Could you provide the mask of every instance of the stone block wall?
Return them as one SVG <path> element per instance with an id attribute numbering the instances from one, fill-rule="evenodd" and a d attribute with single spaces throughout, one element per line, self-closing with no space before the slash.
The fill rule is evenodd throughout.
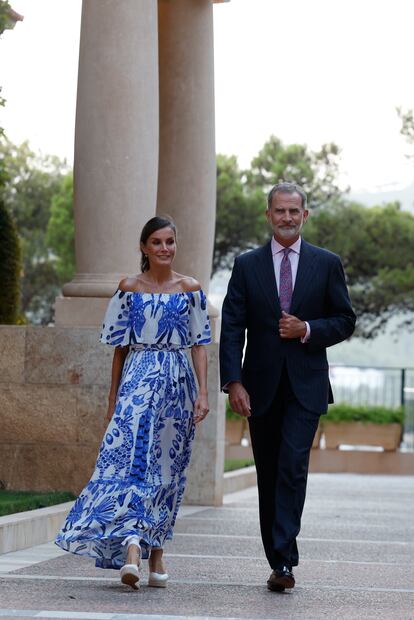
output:
<path id="1" fill-rule="evenodd" d="M 93 470 L 99 446 L 107 424 L 105 420 L 113 349 L 98 342 L 98 330 L 91 328 L 65 328 L 25 326 L 0 326 L 0 485 L 6 488 L 37 491 L 68 490 L 78 493 L 88 480 Z M 208 346 L 209 364 L 209 393 L 211 413 L 198 430 L 193 450 L 193 458 L 188 474 L 186 502 L 218 506 L 222 502 L 224 445 L 224 405 L 222 397 L 218 392 L 218 373 L 217 344 Z"/>

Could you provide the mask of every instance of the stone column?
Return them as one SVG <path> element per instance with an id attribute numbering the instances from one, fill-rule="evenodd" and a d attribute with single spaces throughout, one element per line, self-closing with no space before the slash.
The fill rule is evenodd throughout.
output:
<path id="1" fill-rule="evenodd" d="M 215 224 L 216 176 L 214 122 L 214 68 L 213 45 L 213 6 L 211 0 L 159 0 L 159 56 L 160 104 L 160 147 L 157 210 L 158 215 L 166 213 L 173 217 L 178 227 L 178 250 L 174 265 L 177 271 L 191 275 L 199 279 L 204 289 L 208 290 L 211 270 Z"/>
<path id="2" fill-rule="evenodd" d="M 56 299 L 56 324 L 62 326 L 100 326 L 104 310 L 121 277 L 138 272 L 139 256 L 139 233 L 144 222 L 155 214 L 156 204 L 158 153 L 158 59 L 157 0 L 83 0 L 77 100 L 74 171 L 74 200 L 76 235 L 76 277 L 62 289 L 64 297 Z"/>
<path id="3" fill-rule="evenodd" d="M 184 502 L 188 504 L 205 505 L 221 505 L 223 500 L 224 478 L 223 479 L 225 444 L 225 395 L 218 390 L 218 347 L 217 342 L 207 346 L 208 362 L 208 393 L 210 412 L 206 418 L 196 429 L 196 436 L 193 447 L 191 460 L 187 475 L 187 483 L 184 498 Z"/>
<path id="4" fill-rule="evenodd" d="M 160 141 L 157 214 L 170 214 L 178 226 L 178 249 L 174 267 L 177 271 L 196 277 L 207 293 L 210 280 L 215 228 L 216 178 L 214 110 L 213 6 L 211 0 L 158 0 L 160 107 Z M 218 388 L 218 344 L 214 343 L 208 347 L 209 365 L 209 380 L 208 385 L 210 414 L 198 429 L 189 471 L 185 499 L 188 503 L 220 505 L 222 501 L 223 488 L 224 432 L 224 399 Z M 210 307 L 209 311 L 215 333 L 215 310 Z"/>

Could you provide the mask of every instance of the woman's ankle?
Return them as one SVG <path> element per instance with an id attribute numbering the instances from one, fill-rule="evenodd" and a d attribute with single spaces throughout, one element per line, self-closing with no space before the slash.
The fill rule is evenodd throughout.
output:
<path id="1" fill-rule="evenodd" d="M 129 564 L 135 564 L 139 565 L 140 563 L 140 551 L 138 546 L 134 544 L 129 544 L 127 550 L 127 558 L 126 563 Z"/>
<path id="2" fill-rule="evenodd" d="M 157 548 L 153 548 L 151 552 L 149 559 L 149 568 L 150 572 L 154 572 L 162 574 L 166 572 L 163 557 L 163 549 Z"/>

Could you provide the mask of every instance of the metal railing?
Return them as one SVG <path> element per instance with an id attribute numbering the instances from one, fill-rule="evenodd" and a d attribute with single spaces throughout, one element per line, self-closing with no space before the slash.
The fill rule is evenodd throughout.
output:
<path id="1" fill-rule="evenodd" d="M 355 405 L 380 406 L 390 408 L 404 407 L 404 428 L 401 449 L 410 452 L 414 452 L 414 367 L 401 368 L 380 366 L 374 367 L 343 365 L 334 365 L 330 366 L 330 379 L 336 403 L 347 403 Z"/>
<path id="2" fill-rule="evenodd" d="M 404 406 L 407 392 L 407 388 L 414 388 L 414 368 L 399 368 L 382 366 L 374 367 L 343 365 L 331 364 L 330 369 L 330 379 L 336 403 L 344 402 L 357 405 L 375 405 L 393 408 Z"/>

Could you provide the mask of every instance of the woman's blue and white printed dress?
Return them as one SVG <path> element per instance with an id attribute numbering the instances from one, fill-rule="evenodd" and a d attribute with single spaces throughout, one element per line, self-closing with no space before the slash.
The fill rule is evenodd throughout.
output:
<path id="1" fill-rule="evenodd" d="M 208 344 L 211 340 L 206 298 L 202 291 L 171 294 L 128 292 L 118 290 L 108 304 L 100 341 L 115 346 L 129 346 L 116 399 L 115 411 L 106 431 L 98 456 L 94 473 L 76 501 L 56 539 L 56 543 L 65 550 L 78 554 L 85 554 L 96 558 L 96 565 L 103 568 L 121 568 L 125 559 L 125 537 L 138 534 L 145 558 L 150 547 L 163 547 L 165 541 L 172 538 L 173 528 L 185 485 L 185 472 L 190 460 L 192 443 L 194 436 L 193 408 L 197 391 L 194 377 L 185 349 L 198 344 Z"/>

